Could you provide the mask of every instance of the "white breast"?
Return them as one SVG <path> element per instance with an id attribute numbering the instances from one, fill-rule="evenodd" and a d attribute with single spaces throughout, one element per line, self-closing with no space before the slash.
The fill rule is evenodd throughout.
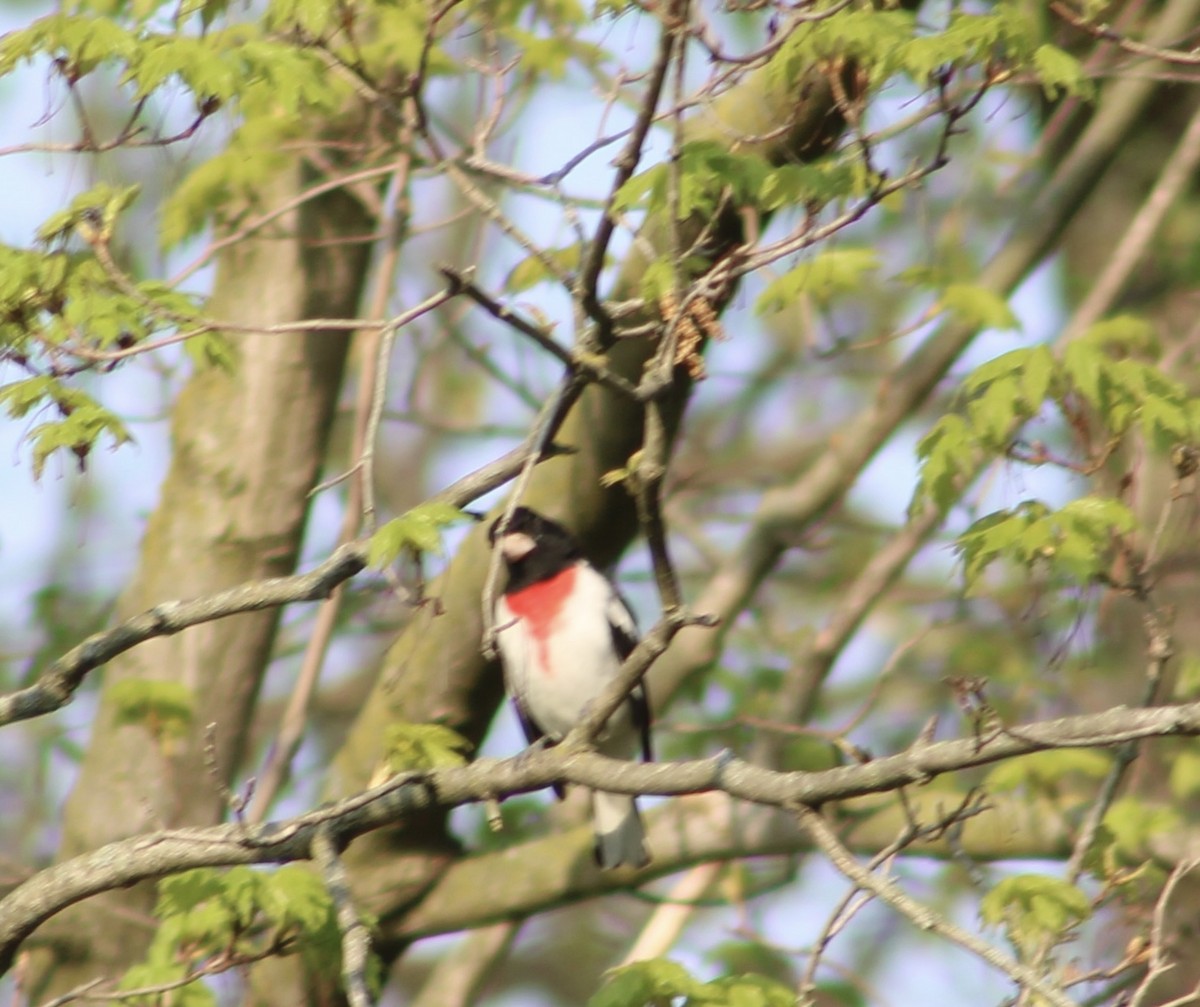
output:
<path id="1" fill-rule="evenodd" d="M 499 647 L 509 691 L 539 729 L 552 739 L 561 739 L 576 724 L 588 702 L 597 696 L 615 676 L 621 663 L 614 646 L 610 620 L 614 606 L 620 609 L 619 616 L 632 631 L 632 623 L 607 580 L 587 564 L 579 564 L 573 590 L 559 610 L 549 632 L 542 637 L 535 636 L 521 618 L 515 616 L 503 597 L 498 601 L 496 615 Z M 609 742 L 621 749 L 632 747 L 633 737 L 626 705 L 610 720 Z"/>

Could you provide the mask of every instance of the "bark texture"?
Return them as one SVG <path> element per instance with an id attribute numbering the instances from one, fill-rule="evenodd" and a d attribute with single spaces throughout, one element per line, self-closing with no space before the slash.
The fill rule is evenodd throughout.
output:
<path id="1" fill-rule="evenodd" d="M 312 489 L 321 466 L 349 342 L 345 333 L 317 332 L 233 337 L 236 363 L 229 371 L 212 368 L 196 373 L 179 398 L 172 417 L 172 462 L 143 540 L 137 573 L 121 598 L 115 618 L 123 619 L 162 601 L 205 594 L 252 579 L 289 573 L 294 568 Z M 168 826 L 211 823 L 221 819 L 226 801 L 222 791 L 242 757 L 247 728 L 270 655 L 279 616 L 278 610 L 241 615 L 147 642 L 106 667 L 97 717 L 79 779 L 66 805 L 60 857 L 65 858 L 121 837 Z M 331 243 L 328 239 L 369 233 L 371 224 L 356 202 L 336 192 L 286 213 L 270 230 L 224 251 L 208 315 L 242 325 L 269 325 L 314 317 L 355 315 L 367 264 L 366 243 Z M 58 992 L 101 975 L 115 975 L 141 956 L 156 924 L 150 915 L 154 886 L 144 885 L 108 894 L 64 914 L 38 938 L 50 943 L 39 964 L 47 993 Z M 185 737 L 157 736 L 149 723 L 119 724 L 111 689 L 129 678 L 183 683 L 193 696 L 194 711 Z M 298 160 L 262 193 L 262 205 L 273 206 L 295 197 L 313 182 Z"/>

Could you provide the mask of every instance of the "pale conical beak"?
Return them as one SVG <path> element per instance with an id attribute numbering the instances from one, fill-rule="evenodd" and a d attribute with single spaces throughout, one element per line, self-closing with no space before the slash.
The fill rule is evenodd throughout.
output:
<path id="1" fill-rule="evenodd" d="M 502 535 L 499 543 L 501 552 L 504 558 L 511 562 L 516 562 L 528 556 L 536 547 L 536 541 L 529 535 L 522 532 L 512 532 Z"/>

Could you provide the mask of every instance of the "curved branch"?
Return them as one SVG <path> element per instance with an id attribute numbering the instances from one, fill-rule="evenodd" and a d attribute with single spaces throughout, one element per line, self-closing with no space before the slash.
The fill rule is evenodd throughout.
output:
<path id="1" fill-rule="evenodd" d="M 354 541 L 337 548 L 326 561 L 307 574 L 245 582 L 236 587 L 192 600 L 163 602 L 111 629 L 94 634 L 55 661 L 30 686 L 0 696 L 0 726 L 50 713 L 69 703 L 88 674 L 117 657 L 152 638 L 171 635 L 195 625 L 243 613 L 328 598 L 334 589 L 367 568 L 368 547 L 366 541 Z M 532 448 L 528 441 L 449 486 L 431 499 L 462 507 L 515 477 L 527 463 Z M 539 461 L 555 456 L 558 451 L 552 444 Z"/>
<path id="2" fill-rule="evenodd" d="M 966 949 L 1009 976 L 1023 987 L 1033 991 L 1056 1007 L 1073 1007 L 1073 1001 L 1059 988 L 1027 965 L 1012 958 L 990 944 L 908 896 L 894 881 L 859 864 L 819 812 L 810 807 L 800 807 L 798 813 L 801 824 L 833 865 L 860 889 L 870 892 L 909 920 L 920 929 L 934 933 Z"/>
<path id="3" fill-rule="evenodd" d="M 308 574 L 253 581 L 194 600 L 163 602 L 111 629 L 94 634 L 57 660 L 30 686 L 0 697 L 0 726 L 53 712 L 70 701 L 88 673 L 151 638 L 175 634 L 188 627 L 236 614 L 326 598 L 334 588 L 366 568 L 367 559 L 365 543 L 350 543 L 338 549 L 323 563 Z"/>
<path id="4" fill-rule="evenodd" d="M 1140 738 L 1200 734 L 1200 703 L 1144 709 L 1117 707 L 1102 713 L 1038 722 L 981 736 L 914 746 L 905 751 L 864 764 L 816 772 L 780 772 L 749 764 L 725 752 L 701 761 L 644 764 L 618 761 L 564 745 L 503 760 L 484 759 L 467 766 L 403 774 L 380 786 L 283 822 L 252 826 L 240 822 L 209 827 L 175 829 L 119 840 L 47 868 L 12 891 L 0 904 L 0 974 L 8 970 L 21 943 L 46 920 L 68 906 L 111 889 L 195 867 L 284 862 L 313 858 L 316 836 L 324 830 L 338 847 L 372 830 L 432 807 L 448 807 L 541 789 L 555 783 L 567 782 L 610 791 L 664 796 L 718 792 L 753 803 L 781 808 L 809 807 L 926 782 L 943 774 L 1052 748 L 1108 746 Z M 557 894 L 558 901 L 576 898 L 613 885 L 596 870 L 580 870 L 587 857 L 582 842 Z M 419 936 L 423 930 L 419 911 L 406 923 L 409 936 Z M 675 868 L 667 862 L 645 872 L 647 878 Z"/>

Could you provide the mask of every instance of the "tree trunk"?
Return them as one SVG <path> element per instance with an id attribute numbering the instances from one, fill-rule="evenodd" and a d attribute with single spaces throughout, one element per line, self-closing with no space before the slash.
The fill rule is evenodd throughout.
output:
<path id="1" fill-rule="evenodd" d="M 350 339 L 342 332 L 317 331 L 232 337 L 236 361 L 229 371 L 210 367 L 195 374 L 178 400 L 172 418 L 173 459 L 143 541 L 138 571 L 120 600 L 116 618 L 120 620 L 166 600 L 201 595 L 254 579 L 292 572 L 303 533 L 310 492 L 320 470 Z M 61 859 L 115 839 L 164 827 L 220 821 L 226 809 L 224 791 L 242 757 L 246 731 L 272 648 L 280 612 L 270 609 L 196 627 L 171 637 L 157 638 L 125 654 L 106 669 L 99 710 L 80 776 L 66 804 Z M 289 211 L 264 233 L 228 248 L 221 257 L 209 316 L 243 325 L 270 325 L 315 317 L 352 317 L 356 312 L 368 260 L 370 221 L 358 203 L 337 191 Z M 39 935 L 52 946 L 38 964 L 48 992 L 59 992 L 100 975 L 114 976 L 142 956 L 154 929 L 152 884 L 105 895 L 64 913 Z M 192 695 L 194 709 L 184 738 L 157 737 L 149 723 L 119 723 L 112 699 L 113 685 L 133 678 L 183 683 Z M 262 206 L 281 205 L 314 183 L 298 160 L 262 193 Z M 354 236 L 359 242 L 329 241 Z"/>

